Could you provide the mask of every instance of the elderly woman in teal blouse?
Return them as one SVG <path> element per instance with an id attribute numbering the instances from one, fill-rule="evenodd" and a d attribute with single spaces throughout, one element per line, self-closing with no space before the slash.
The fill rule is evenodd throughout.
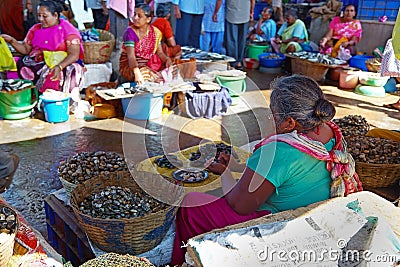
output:
<path id="1" fill-rule="evenodd" d="M 285 19 L 286 21 L 278 31 L 276 38 L 271 38 L 271 44 L 274 49 L 276 53 L 283 53 L 298 52 L 303 50 L 303 45 L 308 43 L 308 35 L 306 27 L 303 21 L 297 18 L 297 13 L 293 10 L 288 10 L 285 14 Z"/>
<path id="2" fill-rule="evenodd" d="M 248 39 L 250 39 L 250 41 L 257 41 L 261 42 L 265 41 L 266 42 L 270 42 L 271 38 L 274 38 L 276 34 L 276 23 L 272 18 L 273 13 L 273 9 L 270 7 L 266 7 L 262 10 L 261 17 L 260 19 L 259 19 L 254 27 L 250 29 L 250 31 L 248 35 Z"/>

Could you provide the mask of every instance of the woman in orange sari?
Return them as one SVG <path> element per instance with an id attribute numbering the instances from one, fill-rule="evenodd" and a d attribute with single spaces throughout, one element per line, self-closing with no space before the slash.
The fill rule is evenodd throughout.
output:
<path id="1" fill-rule="evenodd" d="M 162 80 L 161 76 L 158 72 L 164 67 L 168 67 L 172 65 L 172 60 L 164 54 L 161 44 L 162 36 L 161 32 L 155 27 L 150 24 L 151 20 L 151 10 L 149 6 L 145 4 L 140 4 L 135 9 L 133 24 L 127 28 L 124 34 L 122 51 L 120 58 L 120 73 L 122 77 L 128 81 L 134 81 L 139 84 L 145 83 L 145 81 L 158 82 Z"/>

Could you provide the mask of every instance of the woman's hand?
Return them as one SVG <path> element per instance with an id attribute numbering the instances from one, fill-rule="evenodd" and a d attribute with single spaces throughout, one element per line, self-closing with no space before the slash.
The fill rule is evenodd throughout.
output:
<path id="1" fill-rule="evenodd" d="M 222 174 L 226 169 L 230 169 L 232 171 L 237 172 L 241 172 L 245 169 L 245 165 L 240 163 L 229 155 L 225 153 L 220 153 L 218 160 L 218 163 L 212 161 L 209 165 L 208 169 L 214 173 L 218 174 Z"/>
<path id="2" fill-rule="evenodd" d="M 50 75 L 52 75 L 50 79 L 52 81 L 60 80 L 62 75 L 61 72 L 62 74 L 62 67 L 61 65 L 57 65 L 51 69 L 51 71 Z"/>
<path id="3" fill-rule="evenodd" d="M 215 174 L 220 175 L 226 171 L 227 167 L 227 166 L 221 163 L 213 162 L 206 168 L 210 171 Z"/>
<path id="4" fill-rule="evenodd" d="M 165 61 L 166 68 L 168 68 L 173 65 L 173 63 L 171 59 L 172 58 L 167 57 L 166 62 Z"/>
<path id="5" fill-rule="evenodd" d="M 323 37 L 320 41 L 320 47 L 325 47 L 326 44 L 328 40 L 325 36 L 324 39 Z"/>
<path id="6" fill-rule="evenodd" d="M 13 37 L 9 35 L 5 34 L 1 34 L 1 37 L 8 43 L 12 45 L 12 43 L 17 42 L 17 40 Z"/>
<path id="7" fill-rule="evenodd" d="M 274 42 L 277 44 L 282 44 L 282 41 L 279 37 L 275 39 Z"/>
<path id="8" fill-rule="evenodd" d="M 134 72 L 135 82 L 138 84 L 142 84 L 144 83 L 144 79 L 141 73 L 139 68 L 137 66 L 135 69 L 134 67 Z"/>

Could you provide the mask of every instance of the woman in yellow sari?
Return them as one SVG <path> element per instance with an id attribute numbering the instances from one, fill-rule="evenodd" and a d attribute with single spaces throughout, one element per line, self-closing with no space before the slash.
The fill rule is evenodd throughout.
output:
<path id="1" fill-rule="evenodd" d="M 271 38 L 271 42 L 272 46 L 277 53 L 286 53 L 302 51 L 303 50 L 302 45 L 308 43 L 308 35 L 306 27 L 303 21 L 297 18 L 297 13 L 293 10 L 288 10 L 285 14 L 285 19 L 286 21 L 281 27 L 278 31 L 276 38 Z"/>

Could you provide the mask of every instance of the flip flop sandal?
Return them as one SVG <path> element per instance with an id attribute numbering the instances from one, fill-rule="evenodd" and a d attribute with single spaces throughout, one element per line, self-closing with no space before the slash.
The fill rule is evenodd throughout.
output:
<path id="1" fill-rule="evenodd" d="M 384 104 L 383 106 L 387 108 L 395 110 L 400 111 L 400 107 L 398 107 L 394 104 Z"/>
<path id="2" fill-rule="evenodd" d="M 19 158 L 18 156 L 13 154 L 12 156 L 11 154 L 12 159 L 14 163 L 14 168 L 13 170 L 7 177 L 0 179 L 0 193 L 4 193 L 10 185 L 12 181 L 14 175 L 18 167 L 19 163 Z"/>

